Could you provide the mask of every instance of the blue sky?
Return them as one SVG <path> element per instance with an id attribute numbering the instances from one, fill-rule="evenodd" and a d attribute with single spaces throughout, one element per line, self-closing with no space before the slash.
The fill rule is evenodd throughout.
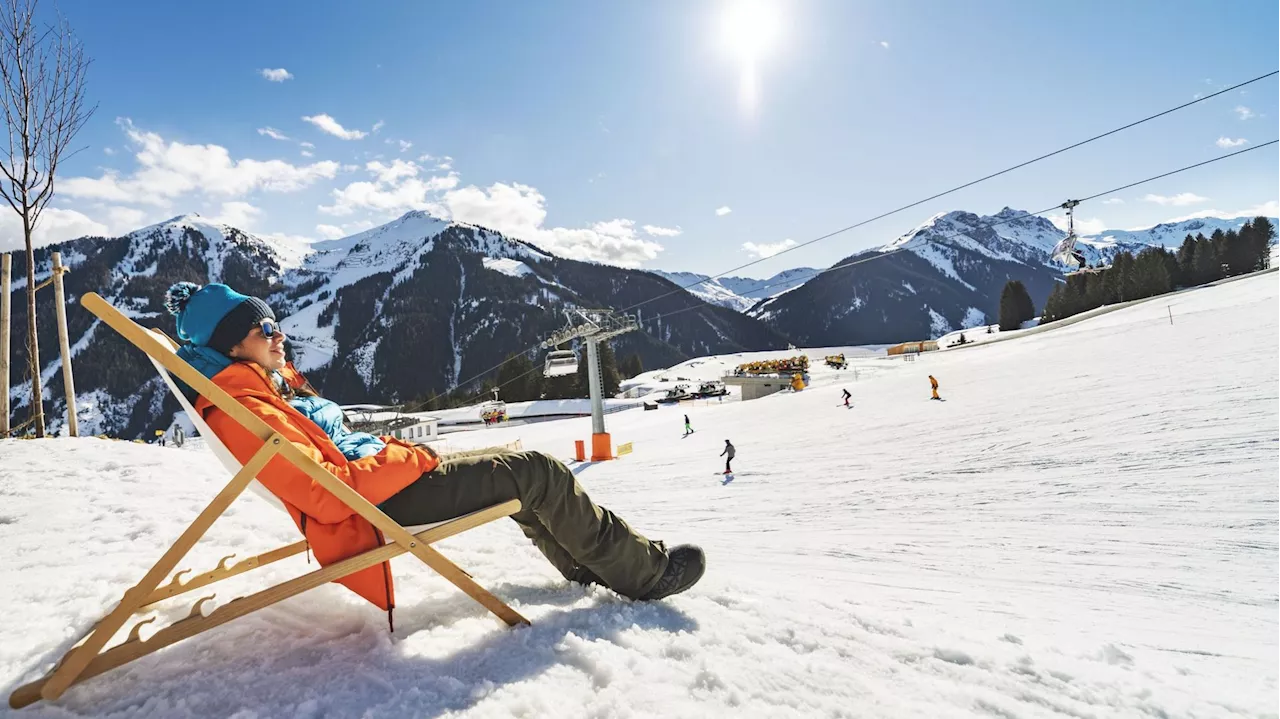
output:
<path id="1" fill-rule="evenodd" d="M 319 239 L 357 232 L 416 208 L 496 227 L 566 255 L 645 267 L 714 273 L 1058 147 L 1277 68 L 1277 4 L 1267 2 L 932 2 L 762 1 L 762 9 L 726 33 L 730 2 L 199 3 L 63 1 L 59 5 L 94 59 L 87 90 L 99 111 L 80 137 L 87 149 L 63 165 L 56 208 L 42 228 L 46 242 L 89 232 L 119 233 L 187 211 L 221 218 L 260 234 Z M 1109 139 L 751 268 L 758 277 L 792 266 L 823 266 L 903 233 L 937 211 L 1036 209 L 1229 152 L 1219 144 L 1266 142 L 1277 137 L 1277 80 L 1272 78 Z M 1199 212 L 1232 213 L 1277 202 L 1278 153 L 1273 147 L 1081 207 L 1086 227 L 1133 228 Z M 742 78 L 748 63 L 755 68 L 755 104 L 745 100 Z"/>

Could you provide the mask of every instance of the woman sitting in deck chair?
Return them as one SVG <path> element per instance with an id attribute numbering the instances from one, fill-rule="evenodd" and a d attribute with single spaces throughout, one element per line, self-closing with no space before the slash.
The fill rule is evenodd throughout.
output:
<path id="1" fill-rule="evenodd" d="M 597 583 L 634 600 L 655 600 L 685 591 L 701 579 L 705 565 L 702 549 L 683 544 L 670 549 L 637 533 L 612 512 L 594 504 L 562 462 L 539 452 L 502 452 L 441 460 L 429 449 L 390 437 L 348 432 L 339 406 L 321 397 L 285 357 L 285 337 L 266 303 L 218 283 L 201 287 L 184 281 L 169 288 L 164 305 L 175 316 L 178 336 L 187 343 L 177 354 L 269 425 L 404 527 L 454 518 L 506 500 L 519 499 L 523 508 L 511 517 L 568 581 Z M 382 544 L 374 527 L 304 473 L 282 460 L 274 460 L 258 479 L 287 506 L 321 564 L 329 564 Z M 254 452 L 256 438 L 201 396 L 194 406 L 218 438 L 243 462 Z M 393 606 L 389 582 L 379 566 L 350 575 L 343 583 L 386 611 Z"/>

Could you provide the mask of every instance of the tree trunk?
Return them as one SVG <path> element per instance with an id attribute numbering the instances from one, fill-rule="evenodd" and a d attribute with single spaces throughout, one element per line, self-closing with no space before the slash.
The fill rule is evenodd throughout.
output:
<path id="1" fill-rule="evenodd" d="M 23 215 L 23 226 L 26 249 L 27 275 L 28 358 L 32 383 L 31 398 L 31 415 L 37 439 L 46 436 L 43 412 L 36 314 L 36 281 L 32 231 L 29 216 Z"/>

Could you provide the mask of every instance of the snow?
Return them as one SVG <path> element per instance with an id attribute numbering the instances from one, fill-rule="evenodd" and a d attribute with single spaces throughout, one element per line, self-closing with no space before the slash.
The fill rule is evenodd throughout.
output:
<path id="1" fill-rule="evenodd" d="M 507 629 L 460 592 L 408 558 L 397 558 L 396 634 L 387 634 L 385 616 L 339 586 L 325 586 L 72 688 L 57 704 L 36 704 L 21 716 L 278 716 L 1049 717 L 1274 717 L 1278 693 L 1277 500 L 1278 347 L 1280 300 L 1275 275 L 1265 275 L 1118 310 L 1062 328 L 961 352 L 929 352 L 910 364 L 862 353 L 855 362 L 882 372 L 814 372 L 811 388 L 756 400 L 623 412 L 607 417 L 615 443 L 633 442 L 635 451 L 620 461 L 575 466 L 584 489 L 649 537 L 703 545 L 710 565 L 694 590 L 658 603 L 639 603 L 564 582 L 507 521 L 438 544 L 441 551 L 532 620 L 531 628 Z M 32 679 L 127 590 L 229 478 L 196 441 L 184 449 L 84 438 L 0 442 L 0 543 L 6 550 L 0 576 L 0 676 L 7 687 Z M 241 497 L 182 565 L 202 571 L 233 551 L 242 557 L 296 540 L 293 524 L 261 499 Z M 590 432 L 589 418 L 453 434 L 485 447 L 512 441 L 565 458 Z M 213 604 L 307 570 L 299 556 L 225 582 Z M 713 476 L 725 437 L 739 448 L 733 482 Z M 712 372 L 741 358 L 705 358 L 668 373 Z M 191 604 L 179 600 L 158 608 L 165 620 L 184 616 Z M 928 401 L 928 373 L 938 377 L 945 403 Z M 841 386 L 855 394 L 851 411 L 839 406 Z M 681 440 L 685 412 L 697 433 Z"/>
<path id="2" fill-rule="evenodd" d="M 532 270 L 522 262 L 508 258 L 495 258 L 486 256 L 482 258 L 483 266 L 488 269 L 513 277 L 521 277 L 532 273 Z"/>
<path id="3" fill-rule="evenodd" d="M 930 242 L 914 246 L 908 250 L 930 263 L 942 274 L 955 280 L 973 291 L 973 286 L 961 278 L 954 266 L 950 252 L 945 248 L 934 243 Z"/>
<path id="4" fill-rule="evenodd" d="M 1140 228 L 1129 230 L 1106 230 L 1090 237 L 1095 243 L 1105 245 L 1119 244 L 1142 245 L 1156 245 L 1175 249 L 1181 245 L 1188 234 L 1203 234 L 1208 238 L 1215 230 L 1237 230 L 1246 223 L 1253 220 L 1252 216 L 1227 218 L 1206 217 L 1159 224 L 1149 228 Z M 1280 219 L 1274 217 L 1270 218 L 1274 227 L 1280 225 Z"/>
<path id="5" fill-rule="evenodd" d="M 972 328 L 987 324 L 986 314 L 981 310 L 975 307 L 969 307 L 964 317 L 961 321 L 961 328 Z"/>
<path id="6" fill-rule="evenodd" d="M 930 337 L 933 338 L 939 337 L 951 331 L 952 327 L 949 321 L 942 315 L 932 308 L 927 307 L 930 318 Z"/>
<path id="7" fill-rule="evenodd" d="M 713 279 L 706 275 L 687 272 L 670 272 L 658 270 L 650 270 L 654 273 L 684 288 L 690 293 L 709 303 L 744 312 L 761 300 L 775 298 L 804 284 L 818 275 L 820 271 L 810 268 L 795 268 L 780 272 L 767 279 L 760 279 L 741 277 L 722 277 Z"/>

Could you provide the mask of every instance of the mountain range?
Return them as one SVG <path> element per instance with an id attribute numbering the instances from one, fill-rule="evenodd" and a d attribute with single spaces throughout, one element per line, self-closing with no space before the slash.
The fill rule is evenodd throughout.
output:
<path id="1" fill-rule="evenodd" d="M 612 342 L 618 355 L 638 354 L 646 368 L 669 366 L 690 357 L 786 347 L 888 343 L 929 337 L 994 321 L 1002 288 L 1008 279 L 1022 280 L 1039 306 L 1062 274 L 1048 254 L 1064 233 L 1047 220 L 1007 208 L 989 217 L 961 211 L 940 214 L 884 246 L 849 256 L 824 273 L 801 267 L 762 280 L 627 269 L 559 257 L 493 230 L 412 212 L 382 226 L 341 239 L 307 245 L 271 240 L 193 215 L 179 216 L 116 238 L 87 237 L 37 249 L 36 262 L 47 278 L 51 251 L 59 250 L 71 272 L 64 278 L 82 432 L 137 438 L 167 424 L 177 406 L 136 350 L 77 305 L 80 294 L 94 290 L 142 324 L 175 335 L 173 320 L 161 306 L 165 290 L 176 281 L 221 282 L 269 301 L 290 338 L 291 357 L 321 391 L 344 402 L 409 402 L 431 396 L 478 376 L 516 352 L 539 358 L 538 341 L 566 323 L 565 311 L 574 308 L 636 309 L 642 331 L 620 336 Z M 1248 218 L 1209 218 L 1157 226 L 1149 230 L 1104 232 L 1081 243 L 1091 262 L 1155 243 L 1177 245 L 1186 234 L 1240 226 Z M 53 302 L 38 304 L 45 410 L 55 428 L 64 412 Z M 14 281 L 10 397 L 17 418 L 30 396 L 24 343 L 17 339 L 25 325 L 24 276 Z"/>
<path id="2" fill-rule="evenodd" d="M 764 280 L 744 277 L 720 277 L 712 279 L 709 275 L 686 272 L 671 272 L 656 270 L 652 272 L 678 285 L 707 302 L 739 311 L 745 311 L 760 301 L 771 298 L 802 285 L 818 273 L 816 269 L 803 267 L 786 270 Z"/>

